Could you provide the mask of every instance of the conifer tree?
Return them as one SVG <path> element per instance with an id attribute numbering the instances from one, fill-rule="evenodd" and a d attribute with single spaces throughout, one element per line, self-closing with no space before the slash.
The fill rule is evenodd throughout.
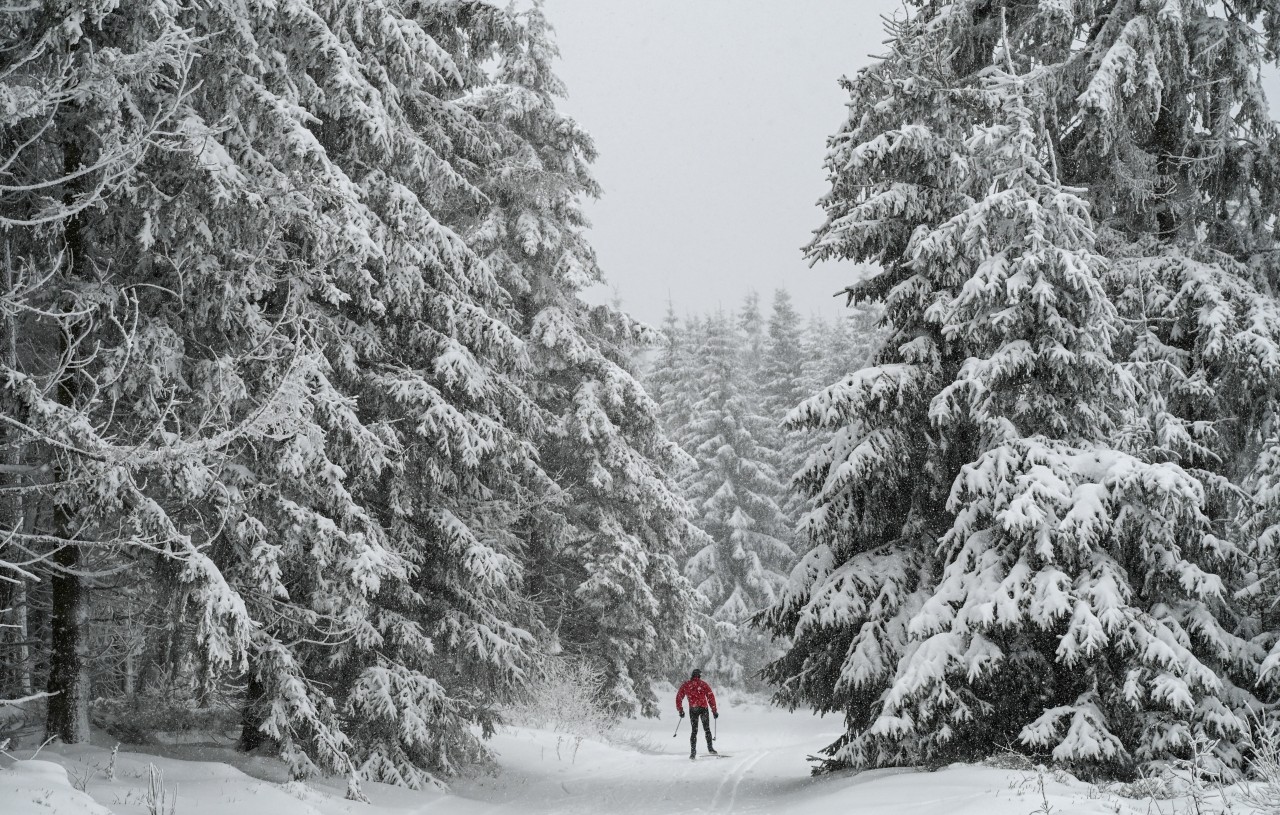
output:
<path id="1" fill-rule="evenodd" d="M 1240 732 L 1251 696 L 1236 680 L 1257 675 L 1256 652 L 1234 627 L 1229 588 L 1242 553 L 1210 516 L 1221 480 L 1203 467 L 1214 458 L 1184 404 L 1162 398 L 1160 369 L 1184 367 L 1175 377 L 1212 382 L 1217 373 L 1194 374 L 1195 356 L 1162 366 L 1144 355 L 1150 333 L 1173 337 L 1163 315 L 1130 315 L 1122 281 L 1134 281 L 1136 246 L 1180 259 L 1175 206 L 1151 220 L 1083 169 L 1100 153 L 1161 170 L 1156 188 L 1167 205 L 1184 186 L 1169 172 L 1190 153 L 1140 141 L 1155 132 L 1116 118 L 1176 112 L 1203 102 L 1179 68 L 1176 87 L 1154 90 L 1155 72 L 1135 74 L 1143 59 L 1175 61 L 1204 44 L 1190 35 L 1224 22 L 1240 36 L 1256 11 L 1232 12 L 1225 22 L 1199 7 L 1185 18 L 1126 5 L 1106 14 L 1087 8 L 961 2 L 920 5 L 894 25 L 890 55 L 849 82 L 850 120 L 831 143 L 828 218 L 809 254 L 878 262 L 884 271 L 850 289 L 851 299 L 883 304 L 890 335 L 871 366 L 818 393 L 798 411 L 798 421 L 832 433 L 802 478 L 815 506 L 803 522 L 813 545 L 766 621 L 775 632 L 795 637 L 791 651 L 768 668 L 784 702 L 844 712 L 849 731 L 826 751 L 835 765 L 887 765 L 978 754 L 1008 742 L 1070 764 L 1119 772 L 1183 753 L 1196 733 L 1228 738 Z M 1183 321 L 1198 349 L 1216 350 L 1207 326 Z M 1236 287 L 1245 303 L 1258 300 L 1233 271 L 1211 275 Z M 1132 104 L 1135 84 L 1152 94 L 1147 107 Z M 1230 764 L 1241 761 L 1227 740 L 1218 755 Z M 1264 361 L 1270 339 L 1243 355 Z M 1115 102 L 1103 117 L 1092 100 L 1108 96 Z M 1208 77 L 1216 66 L 1191 60 Z"/>
<path id="2" fill-rule="evenodd" d="M 1280 483 L 1280 440 L 1273 435 L 1265 443 L 1252 471 L 1245 482 L 1249 500 L 1242 506 L 1240 524 L 1251 546 L 1249 564 L 1237 596 L 1255 646 L 1265 654 L 1258 669 L 1262 685 L 1273 694 L 1280 688 L 1280 610 L 1274 600 L 1280 587 L 1280 491 L 1277 487 Z"/>
<path id="3" fill-rule="evenodd" d="M 752 290 L 747 292 L 736 315 L 736 328 L 744 343 L 741 364 L 746 375 L 751 384 L 750 390 L 753 399 L 759 388 L 760 369 L 767 340 L 767 324 L 761 313 L 759 293 Z"/>
<path id="4" fill-rule="evenodd" d="M 792 303 L 789 292 L 779 288 L 774 295 L 768 326 L 768 334 L 758 377 L 761 410 L 770 430 L 770 444 L 782 489 L 777 499 L 779 506 L 786 508 L 789 522 L 793 525 L 797 518 L 795 494 L 790 485 L 791 480 L 799 471 L 814 441 L 814 433 L 804 429 L 783 427 L 784 420 L 803 400 L 821 385 L 807 380 L 813 369 L 811 361 L 821 358 Z"/>
<path id="5" fill-rule="evenodd" d="M 495 83 L 481 88 L 462 102 L 497 133 L 501 154 L 487 169 L 483 189 L 490 204 L 477 213 L 468 237 L 503 280 L 511 296 L 514 326 L 529 346 L 530 364 L 523 381 L 545 418 L 546 428 L 533 439 L 551 483 L 530 485 L 537 503 L 519 522 L 525 528 L 522 557 L 530 590 L 540 599 L 542 625 L 552 640 L 551 651 L 586 658 L 608 678 L 604 698 L 621 712 L 655 714 L 658 706 L 651 684 L 694 646 L 701 634 L 694 617 L 698 599 L 679 570 L 677 559 L 697 532 L 689 522 L 690 509 L 675 488 L 671 475 L 683 456 L 663 434 L 655 404 L 628 368 L 631 350 L 656 344 L 659 336 L 612 306 L 589 307 L 579 296 L 582 289 L 602 279 L 580 207 L 582 199 L 600 192 L 588 168 L 596 153 L 587 133 L 555 107 L 565 90 L 551 67 L 557 52 L 540 8 L 520 14 L 521 41 L 502 52 Z"/>
<path id="6" fill-rule="evenodd" d="M 743 339 L 723 314 L 711 316 L 703 327 L 697 352 L 702 368 L 687 437 L 699 467 L 685 478 L 684 486 L 697 510 L 697 524 L 711 539 L 688 560 L 686 572 L 709 601 L 718 630 L 706 654 L 706 667 L 736 684 L 748 682 L 770 654 L 769 644 L 746 624 L 751 616 L 776 600 L 792 553 L 785 540 L 788 524 L 776 501 L 782 490 L 768 450 L 759 440 L 766 434 L 767 421 L 755 411 L 744 366 Z"/>
<path id="7" fill-rule="evenodd" d="M 252 416 L 204 415 L 202 401 L 222 395 L 191 395 L 191 386 L 240 362 L 213 345 L 202 348 L 197 367 L 185 365 L 179 299 L 166 273 L 187 274 L 187 256 L 151 253 L 153 215 L 165 207 L 174 168 L 196 171 L 184 126 L 193 86 L 194 39 L 168 3 L 139 3 L 120 10 L 93 3 L 66 3 L 55 12 L 36 5 L 4 10 L 0 129 L 0 261 L 3 265 L 3 316 L 7 346 L 1 374 L 6 467 L 5 540 L 0 546 L 0 569 L 32 591 L 49 582 L 52 601 L 47 730 L 67 742 L 87 741 L 89 683 L 86 632 L 91 574 L 133 567 L 153 570 L 182 597 L 183 633 L 198 645 L 204 672 L 240 667 L 253 625 L 241 598 L 230 590 L 210 555 L 209 530 L 189 523 L 185 513 L 205 509 L 218 464 L 240 440 L 264 429 Z M 269 392 L 260 393 L 259 409 L 268 413 L 281 405 Z"/>
<path id="8" fill-rule="evenodd" d="M 248 684 L 243 744 L 271 743 L 298 776 L 333 770 L 417 786 L 484 755 L 471 726 L 492 724 L 492 704 L 518 683 L 532 643 L 512 522 L 525 481 L 539 477 L 531 436 L 540 426 L 539 410 L 515 377 L 525 363 L 524 344 L 501 318 L 506 293 L 486 266 L 437 215 L 447 200 L 480 193 L 465 175 L 493 146 L 482 123 L 453 100 L 498 44 L 521 35 L 510 14 L 492 6 L 366 7 L 333 2 L 251 9 L 230 1 L 200 6 L 73 4 L 63 16 L 19 8 L 6 54 L 23 54 L 2 86 L 7 99 L 0 163 L 22 170 L 6 188 L 6 329 L 38 341 L 8 358 L 5 449 L 18 475 L 57 473 L 20 489 L 55 510 L 22 508 L 35 540 L 88 543 L 111 559 L 153 567 L 169 617 L 174 668 L 205 683 L 242 673 Z M 76 574 L 75 564 L 60 564 L 60 579 Z"/>
<path id="9" fill-rule="evenodd" d="M 516 677 L 529 637 L 520 624 L 517 563 L 502 527 L 503 499 L 531 458 L 519 436 L 531 408 L 510 377 L 521 356 L 521 343 L 490 313 L 501 291 L 486 269 L 434 212 L 446 195 L 469 186 L 456 167 L 476 145 L 477 123 L 447 100 L 470 67 L 464 54 L 446 54 L 437 43 L 455 31 L 448 10 L 432 7 L 411 17 L 389 6 L 360 10 L 338 3 L 274 10 L 215 4 L 190 21 L 210 33 L 199 56 L 207 74 L 190 119 L 229 199 L 225 210 L 263 219 L 223 243 L 248 258 L 247 236 L 268 241 L 258 253 L 277 265 L 250 296 L 314 347 L 311 368 L 286 401 L 309 422 L 304 432 L 279 431 L 270 443 L 252 448 L 222 477 L 237 498 L 224 509 L 225 528 L 235 531 L 222 567 L 263 623 L 253 642 L 244 746 L 265 737 L 284 753 L 296 775 L 337 770 L 417 786 L 482 754 L 469 726 L 486 723 L 487 699 Z M 226 110 L 237 112 L 225 128 L 212 128 Z M 480 9 L 474 25 L 504 17 Z M 465 688 L 443 678 L 469 673 Z M 288 362 L 290 349 L 282 345 L 273 361 Z M 299 279 L 299 269 L 315 269 L 315 280 Z M 266 65 L 288 65 L 288 71 L 262 73 Z"/>
<path id="10" fill-rule="evenodd" d="M 805 358 L 804 327 L 799 314 L 795 309 L 789 293 L 784 289 L 777 289 L 774 294 L 768 323 L 760 376 L 762 413 L 771 420 L 779 419 L 798 404 L 808 394 L 805 390 L 802 377 Z"/>
<path id="11" fill-rule="evenodd" d="M 693 383 L 695 362 L 693 358 L 693 327 L 681 324 L 674 310 L 674 304 L 669 301 L 661 329 L 662 334 L 658 353 L 651 363 L 645 379 L 645 385 L 658 407 L 658 413 L 668 437 L 683 446 L 685 433 L 690 420 L 694 398 Z"/>

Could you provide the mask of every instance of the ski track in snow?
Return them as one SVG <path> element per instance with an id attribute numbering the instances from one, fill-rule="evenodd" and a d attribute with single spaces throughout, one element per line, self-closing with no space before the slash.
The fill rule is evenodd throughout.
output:
<path id="1" fill-rule="evenodd" d="M 456 798 L 485 802 L 484 815 L 566 815 L 604 812 L 631 815 L 654 813 L 683 813 L 689 815 L 717 815 L 741 812 L 777 812 L 789 809 L 789 795 L 813 784 L 805 757 L 831 742 L 838 734 L 839 720 L 802 714 L 793 715 L 755 704 L 721 712 L 724 729 L 715 743 L 731 756 L 713 760 L 701 750 L 697 761 L 689 761 L 687 732 L 672 736 L 669 721 L 628 722 L 622 727 L 642 743 L 643 750 L 585 741 L 577 755 L 557 748 L 557 736 L 543 731 L 512 729 L 498 735 L 493 744 L 502 771 L 498 777 L 457 780 L 452 787 Z"/>
<path id="2" fill-rule="evenodd" d="M 711 804 L 711 812 L 733 812 L 740 786 L 755 765 L 759 763 L 769 755 L 769 751 L 762 751 L 737 762 L 732 771 L 719 786 Z M 728 799 L 723 809 L 718 806 L 727 785 L 728 785 Z"/>

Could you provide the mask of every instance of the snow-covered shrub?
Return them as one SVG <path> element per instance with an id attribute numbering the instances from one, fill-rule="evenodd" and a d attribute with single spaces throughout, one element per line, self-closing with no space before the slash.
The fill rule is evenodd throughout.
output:
<path id="1" fill-rule="evenodd" d="M 132 701 L 122 698 L 97 698 L 91 705 L 90 717 L 94 725 L 127 744 L 140 745 L 171 742 L 176 738 L 186 741 L 227 742 L 233 740 L 240 726 L 240 710 L 233 706 L 199 707 L 195 700 L 157 694 L 145 694 Z"/>
<path id="2" fill-rule="evenodd" d="M 619 714 L 611 708 L 607 672 L 586 657 L 552 656 L 541 662 L 521 695 L 521 700 L 508 711 L 508 719 L 512 724 L 549 730 L 584 738 L 603 739 L 618 726 Z"/>
<path id="3" fill-rule="evenodd" d="M 607 734 L 607 738 L 610 743 L 625 749 L 640 753 L 652 755 L 663 755 L 668 753 L 668 749 L 651 734 L 641 730 L 629 728 L 618 728 Z"/>
<path id="4" fill-rule="evenodd" d="M 1280 723 L 1274 722 L 1265 723 L 1255 722 L 1249 733 L 1245 747 L 1251 753 L 1250 780 L 1241 785 L 1241 797 L 1248 804 L 1261 812 L 1269 813 L 1280 812 Z"/>
<path id="5" fill-rule="evenodd" d="M 1194 738 L 1184 749 L 1185 756 L 1147 765 L 1140 776 L 1131 781 L 1105 783 L 1096 788 L 1102 794 L 1131 800 L 1146 801 L 1150 812 L 1171 812 L 1175 815 L 1206 815 L 1210 813 L 1232 813 L 1235 799 L 1247 799 L 1251 793 L 1247 787 L 1231 786 L 1240 776 L 1221 760 L 1222 752 L 1213 740 L 1202 734 Z M 1262 812 L 1272 811 L 1260 806 Z"/>
<path id="6" fill-rule="evenodd" d="M 171 789 L 165 786 L 163 771 L 150 762 L 147 766 L 147 787 L 143 803 L 147 815 L 176 815 L 177 801 L 177 787 Z"/>

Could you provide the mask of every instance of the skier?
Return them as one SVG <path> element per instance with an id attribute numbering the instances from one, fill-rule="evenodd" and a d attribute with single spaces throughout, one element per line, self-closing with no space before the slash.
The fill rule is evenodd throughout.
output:
<path id="1" fill-rule="evenodd" d="M 712 716 L 718 719 L 718 712 L 714 693 L 709 684 L 701 679 L 701 669 L 693 669 L 691 678 L 681 685 L 676 696 L 677 711 L 682 719 L 685 715 L 682 702 L 688 696 L 691 720 L 690 759 L 695 759 L 698 733 L 698 726 L 700 718 L 704 730 L 708 753 L 714 755 L 718 754 L 714 748 L 708 713 L 708 706 Z"/>

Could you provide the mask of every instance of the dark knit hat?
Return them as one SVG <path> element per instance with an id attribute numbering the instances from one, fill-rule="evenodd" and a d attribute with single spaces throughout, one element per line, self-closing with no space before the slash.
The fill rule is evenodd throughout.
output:
<path id="1" fill-rule="evenodd" d="M 695 668 L 692 672 L 692 678 L 700 678 L 702 672 L 700 668 Z"/>

